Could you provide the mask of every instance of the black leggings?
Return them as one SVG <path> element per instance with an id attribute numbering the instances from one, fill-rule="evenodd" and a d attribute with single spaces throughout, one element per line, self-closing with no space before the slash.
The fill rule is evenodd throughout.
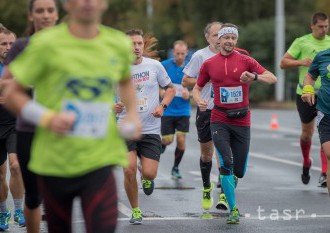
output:
<path id="1" fill-rule="evenodd" d="M 235 126 L 216 122 L 211 124 L 211 129 L 213 141 L 217 151 L 221 165 L 221 169 L 220 173 L 223 175 L 229 175 L 233 174 L 240 178 L 244 176 L 246 169 L 250 144 L 250 127 L 246 126 Z"/>
<path id="2" fill-rule="evenodd" d="M 37 175 L 29 170 L 28 170 L 27 166 L 29 161 L 30 161 L 30 154 L 31 146 L 34 134 L 35 133 L 27 132 L 17 131 L 17 150 L 18 158 L 22 175 L 25 188 L 25 205 L 30 209 L 34 209 L 40 206 L 42 199 L 40 192 L 38 190 L 37 179 Z"/>
<path id="3" fill-rule="evenodd" d="M 84 217 L 86 229 L 86 233 L 110 233 L 115 231 L 118 213 L 117 212 L 117 197 L 115 179 L 111 167 L 105 167 L 79 177 L 71 178 L 66 178 L 43 176 L 39 176 L 39 183 L 44 198 L 44 202 L 49 233 L 72 233 L 72 208 L 74 197 L 80 197 L 81 201 L 82 210 Z"/>

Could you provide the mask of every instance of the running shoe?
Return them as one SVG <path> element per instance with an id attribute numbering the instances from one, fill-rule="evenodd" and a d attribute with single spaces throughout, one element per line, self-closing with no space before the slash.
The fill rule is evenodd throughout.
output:
<path id="1" fill-rule="evenodd" d="M 146 180 L 142 178 L 142 184 L 143 190 L 146 195 L 151 195 L 153 193 L 154 187 L 154 182 L 153 180 L 149 181 L 151 180 Z"/>
<path id="2" fill-rule="evenodd" d="M 14 215 L 14 222 L 20 226 L 20 227 L 24 227 L 25 225 L 25 220 L 24 216 L 23 211 L 22 209 L 16 209 Z"/>
<path id="3" fill-rule="evenodd" d="M 0 212 L 0 229 L 1 231 L 6 230 L 9 228 L 9 221 L 11 217 L 11 214 L 9 210 L 6 212 Z"/>
<path id="4" fill-rule="evenodd" d="M 320 177 L 319 178 L 319 182 L 320 186 L 325 188 L 326 186 L 327 188 L 327 174 L 325 173 L 321 173 Z"/>
<path id="5" fill-rule="evenodd" d="M 213 193 L 214 185 L 212 181 L 211 183 L 211 187 L 207 189 L 203 188 L 203 192 L 202 205 L 203 209 L 207 210 L 211 208 L 213 205 Z"/>
<path id="6" fill-rule="evenodd" d="M 301 176 L 301 177 L 303 184 L 307 185 L 309 183 L 310 179 L 310 174 L 309 172 L 312 164 L 312 160 L 310 163 L 310 166 L 308 167 L 303 167 L 303 172 Z"/>
<path id="7" fill-rule="evenodd" d="M 129 221 L 130 224 L 135 225 L 140 225 L 142 222 L 142 212 L 138 206 L 137 208 L 133 208 L 132 211 L 132 215 L 130 220 Z"/>
<path id="8" fill-rule="evenodd" d="M 217 209 L 224 210 L 228 210 L 228 204 L 224 193 L 221 193 L 219 196 L 219 200 L 216 206 Z"/>
<path id="9" fill-rule="evenodd" d="M 173 179 L 182 179 L 182 177 L 179 171 L 179 168 L 176 166 L 172 168 L 171 174 Z"/>
<path id="10" fill-rule="evenodd" d="M 227 220 L 227 224 L 239 224 L 240 219 L 240 215 L 237 207 L 235 206 L 231 211 L 229 216 Z"/>

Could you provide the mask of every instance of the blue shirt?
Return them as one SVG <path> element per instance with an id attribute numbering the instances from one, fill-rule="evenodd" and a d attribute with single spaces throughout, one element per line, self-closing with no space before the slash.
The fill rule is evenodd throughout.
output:
<path id="1" fill-rule="evenodd" d="M 321 79 L 321 86 L 319 92 L 318 91 L 317 109 L 324 113 L 328 115 L 330 115 L 330 49 L 328 49 L 318 53 L 315 57 L 308 71 L 308 73 L 312 76 L 315 81 L 319 75 Z"/>
<path id="2" fill-rule="evenodd" d="M 1 78 L 3 70 L 3 65 L 0 61 L 0 78 Z"/>
<path id="3" fill-rule="evenodd" d="M 190 116 L 190 99 L 186 100 L 180 96 L 178 89 L 182 88 L 181 84 L 183 77 L 184 73 L 183 72 L 184 67 L 188 63 L 186 61 L 184 65 L 184 66 L 179 66 L 178 67 L 174 61 L 174 58 L 163 60 L 162 64 L 166 70 L 176 90 L 176 95 L 168 107 L 164 112 L 163 116 Z"/>

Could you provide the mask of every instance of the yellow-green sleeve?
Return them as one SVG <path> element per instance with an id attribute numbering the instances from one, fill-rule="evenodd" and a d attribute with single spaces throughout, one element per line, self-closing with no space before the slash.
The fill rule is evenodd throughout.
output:
<path id="1" fill-rule="evenodd" d="M 29 86 L 35 86 L 37 82 L 42 76 L 46 68 L 45 66 L 47 58 L 45 55 L 48 51 L 42 43 L 38 42 L 37 38 L 31 38 L 31 39 L 28 45 L 20 55 L 14 60 L 9 64 L 9 69 L 15 78 L 21 85 L 26 87 Z"/>
<path id="2" fill-rule="evenodd" d="M 294 58 L 297 59 L 300 55 L 301 51 L 301 47 L 300 45 L 301 43 L 299 42 L 299 38 L 297 39 L 295 39 L 293 43 L 291 45 L 287 52 Z"/>

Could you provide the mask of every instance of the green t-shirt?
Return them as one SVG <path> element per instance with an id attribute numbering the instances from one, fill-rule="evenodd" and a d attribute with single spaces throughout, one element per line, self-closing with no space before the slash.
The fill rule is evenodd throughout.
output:
<path id="1" fill-rule="evenodd" d="M 330 42 L 330 36 L 326 35 L 325 39 L 321 40 L 316 39 L 311 35 L 313 34 L 308 34 L 306 35 L 296 39 L 295 40 L 290 47 L 287 52 L 294 58 L 298 60 L 301 60 L 307 58 L 313 59 L 317 53 L 324 50 L 329 48 Z M 299 69 L 299 82 L 297 86 L 297 91 L 296 89 L 297 94 L 302 95 L 302 91 L 303 83 L 306 73 L 307 75 L 308 69 L 309 67 L 300 66 Z M 315 84 L 315 89 L 319 89 L 321 85 L 320 79 L 318 78 Z"/>
<path id="2" fill-rule="evenodd" d="M 130 78 L 130 67 L 134 59 L 131 40 L 123 33 L 105 26 L 99 26 L 99 34 L 95 39 L 86 40 L 75 37 L 69 32 L 67 24 L 61 24 L 50 29 L 46 29 L 34 35 L 23 53 L 8 66 L 10 70 L 20 84 L 24 86 L 34 86 L 36 101 L 46 107 L 55 111 L 73 111 L 76 115 L 77 120 L 71 133 L 64 136 L 59 136 L 44 128 L 37 128 L 32 147 L 31 161 L 28 166 L 34 172 L 41 175 L 64 177 L 72 177 L 79 176 L 109 165 L 127 165 L 127 150 L 124 142 L 120 136 L 116 124 L 115 116 L 112 110 L 115 83 Z"/>

